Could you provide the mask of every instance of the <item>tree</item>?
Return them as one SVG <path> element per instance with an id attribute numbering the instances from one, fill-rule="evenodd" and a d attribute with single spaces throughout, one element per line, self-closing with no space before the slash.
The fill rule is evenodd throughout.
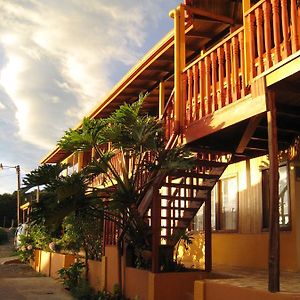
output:
<path id="1" fill-rule="evenodd" d="M 146 195 L 150 195 L 154 189 L 159 189 L 163 180 L 169 172 L 175 169 L 188 169 L 194 167 L 194 159 L 190 152 L 182 147 L 175 147 L 167 150 L 162 123 L 156 118 L 142 113 L 142 106 L 145 97 L 141 96 L 138 101 L 130 105 L 125 103 L 107 118 L 97 119 L 84 119 L 79 129 L 69 129 L 58 143 L 59 148 L 73 152 L 80 151 L 94 151 L 95 155 L 90 163 L 80 172 L 64 177 L 58 174 L 62 167 L 56 166 L 56 172 L 52 170 L 55 166 L 43 166 L 26 177 L 26 186 L 30 187 L 35 184 L 45 184 L 44 195 L 36 209 L 32 215 L 34 219 L 43 220 L 48 226 L 62 222 L 63 218 L 72 212 L 85 210 L 92 214 L 101 212 L 104 219 L 110 220 L 115 223 L 121 232 L 118 242 L 119 255 L 121 251 L 121 245 L 124 241 L 139 250 L 144 249 L 151 250 L 151 231 L 149 226 L 144 220 L 144 216 L 139 211 L 139 207 Z M 101 184 L 97 187 L 90 185 L 94 177 L 101 178 Z M 49 172 L 52 176 L 46 176 Z"/>
<path id="2" fill-rule="evenodd" d="M 155 188 L 159 188 L 166 175 L 174 169 L 185 169 L 194 167 L 194 159 L 190 152 L 182 147 L 176 147 L 167 150 L 162 123 L 156 118 L 142 113 L 142 107 L 145 96 L 140 96 L 140 100 L 130 105 L 125 103 L 108 118 L 100 119 L 92 119 L 84 118 L 81 128 L 68 130 L 58 144 L 63 150 L 78 151 L 85 151 L 94 149 L 96 155 L 93 160 L 82 172 L 92 177 L 102 175 L 102 186 L 97 190 L 107 191 L 101 202 L 104 209 L 104 217 L 113 220 L 122 231 L 119 241 L 123 240 L 137 248 L 151 249 L 151 232 L 149 226 L 144 221 L 143 216 L 139 213 L 138 208 L 147 193 Z"/>
<path id="3" fill-rule="evenodd" d="M 12 222 L 12 220 L 16 220 L 16 192 L 12 193 L 14 194 L 7 194 L 9 193 L 1 194 L 0 197 L 0 226 L 7 227 L 11 226 Z"/>

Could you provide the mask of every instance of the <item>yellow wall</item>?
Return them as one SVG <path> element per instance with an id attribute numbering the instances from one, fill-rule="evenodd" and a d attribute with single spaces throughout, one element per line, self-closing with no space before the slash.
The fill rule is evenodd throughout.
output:
<path id="1" fill-rule="evenodd" d="M 243 161 L 229 166 L 221 177 L 224 178 L 234 175 L 238 177 L 238 203 L 239 207 L 238 224 L 238 231 L 234 233 L 224 232 L 214 232 L 212 236 L 212 247 L 213 265 L 217 265 L 240 266 L 266 269 L 268 266 L 268 232 L 262 232 L 262 191 L 260 166 L 263 166 L 266 161 L 266 157 L 262 157 L 253 159 L 247 162 Z M 290 163 L 290 194 L 291 216 L 291 230 L 287 231 L 281 231 L 280 236 L 280 242 L 281 266 L 282 270 L 296 271 L 300 271 L 300 218 L 296 218 L 300 213 L 300 203 L 297 199 L 300 192 L 300 181 L 295 180 L 295 173 L 294 163 Z M 189 250 L 184 253 L 182 262 L 188 266 L 193 266 L 197 268 L 203 268 L 204 264 L 203 257 L 204 253 L 203 244 L 203 235 L 200 233 L 195 233 L 193 243 Z"/>

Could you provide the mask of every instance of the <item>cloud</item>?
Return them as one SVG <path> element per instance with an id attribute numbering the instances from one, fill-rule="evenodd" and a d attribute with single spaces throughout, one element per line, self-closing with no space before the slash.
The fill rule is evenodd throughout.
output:
<path id="1" fill-rule="evenodd" d="M 9 0 L 0 0 L 0 117 L 0 163 L 5 156 L 9 162 L 13 162 L 13 154 L 19 160 L 24 160 L 28 166 L 32 166 L 31 160 L 37 161 L 48 151 L 53 148 L 56 142 L 67 128 L 72 127 L 99 102 L 110 89 L 140 57 L 173 26 L 167 15 L 168 11 L 178 3 L 174 0 L 164 1 L 113 0 L 109 1 L 99 0 L 84 1 L 80 0 L 29 0 L 25 1 Z M 9 142 L 11 156 L 8 155 L 3 142 L 9 132 L 15 142 Z"/>

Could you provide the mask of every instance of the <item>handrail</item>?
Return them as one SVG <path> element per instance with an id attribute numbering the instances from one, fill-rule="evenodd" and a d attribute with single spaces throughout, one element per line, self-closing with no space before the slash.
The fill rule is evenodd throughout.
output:
<path id="1" fill-rule="evenodd" d="M 244 13 L 245 18 L 247 15 L 248 15 L 264 3 L 266 0 L 260 0 L 259 2 L 254 5 Z"/>
<path id="2" fill-rule="evenodd" d="M 173 97 L 175 90 L 175 89 L 174 87 L 166 103 L 165 107 L 161 116 L 160 119 L 163 119 L 163 116 L 164 118 L 167 111 L 169 105 Z"/>
<path id="3" fill-rule="evenodd" d="M 209 55 L 231 39 L 235 36 L 239 34 L 240 32 L 244 30 L 244 26 L 242 26 L 234 32 L 228 36 L 219 43 L 214 46 L 206 52 L 203 55 L 199 57 L 187 66 L 184 68 L 183 73 L 187 71 L 187 70 L 191 68 L 201 60 L 205 58 L 205 57 Z"/>

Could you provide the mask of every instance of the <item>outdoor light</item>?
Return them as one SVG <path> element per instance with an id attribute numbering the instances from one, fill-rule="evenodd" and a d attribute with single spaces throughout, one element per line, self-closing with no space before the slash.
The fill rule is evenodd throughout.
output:
<path id="1" fill-rule="evenodd" d="M 0 170 L 4 170 L 5 168 L 9 169 L 14 168 L 16 170 L 17 178 L 17 225 L 19 225 L 20 219 L 20 167 L 19 165 L 13 166 L 6 166 L 1 163 L 0 164 Z"/>

